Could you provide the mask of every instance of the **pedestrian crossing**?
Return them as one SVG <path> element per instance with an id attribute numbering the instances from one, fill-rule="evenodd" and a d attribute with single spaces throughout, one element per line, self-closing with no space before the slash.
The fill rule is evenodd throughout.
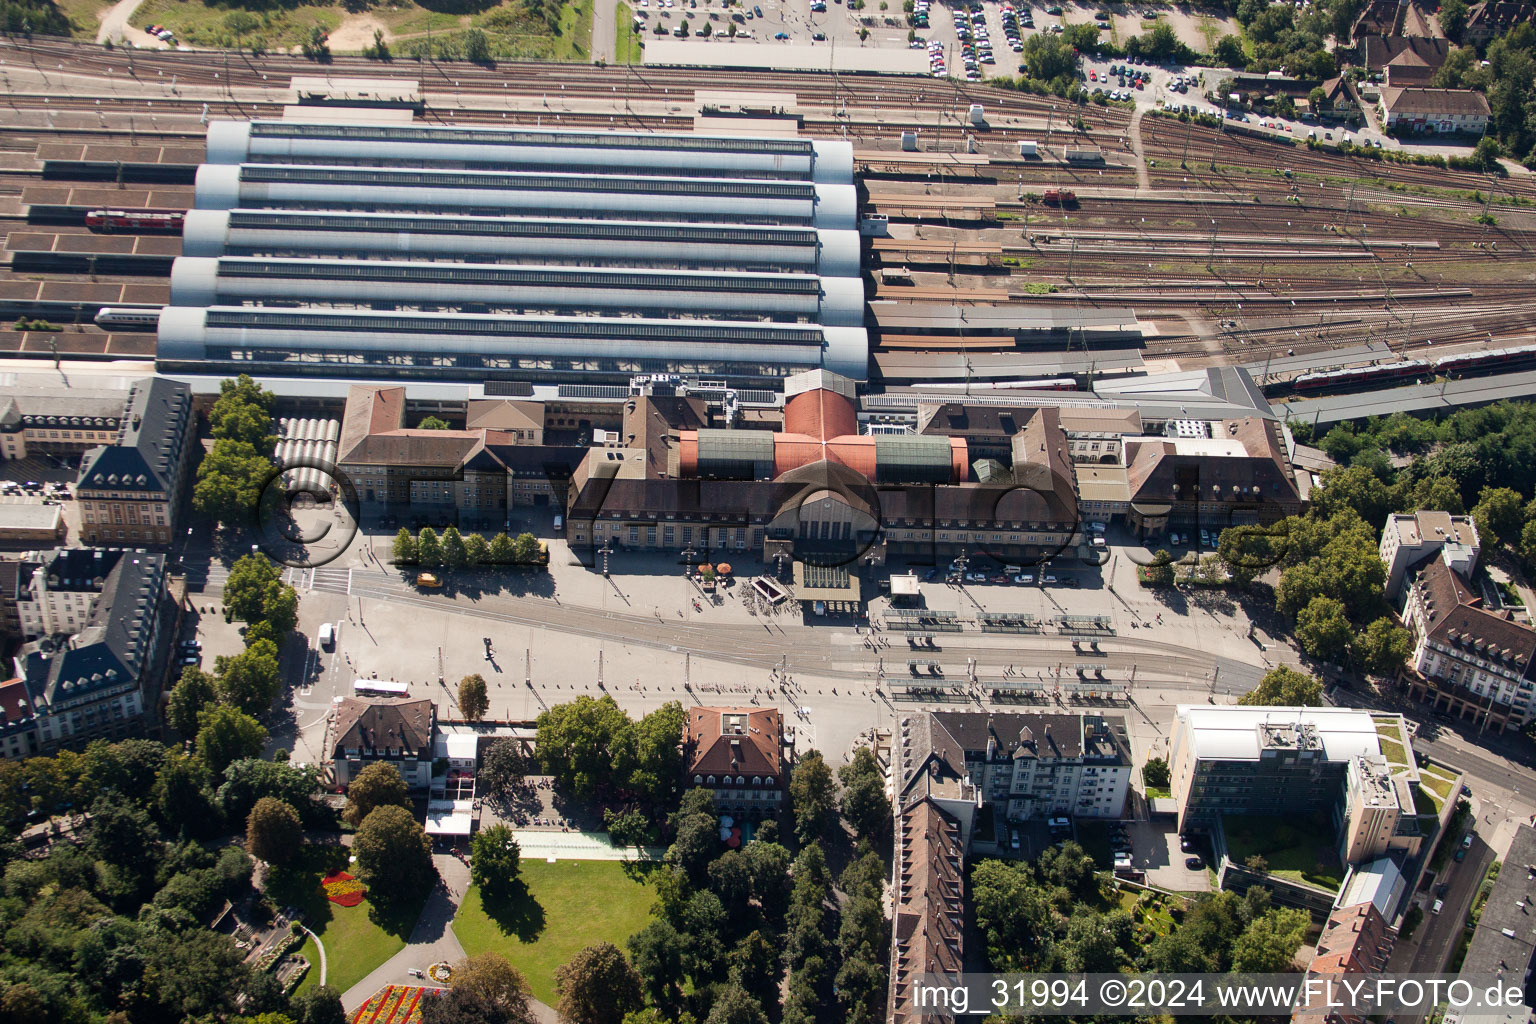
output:
<path id="1" fill-rule="evenodd" d="M 319 567 L 307 571 L 306 590 L 346 595 L 350 595 L 352 582 L 352 569 L 348 568 Z"/>

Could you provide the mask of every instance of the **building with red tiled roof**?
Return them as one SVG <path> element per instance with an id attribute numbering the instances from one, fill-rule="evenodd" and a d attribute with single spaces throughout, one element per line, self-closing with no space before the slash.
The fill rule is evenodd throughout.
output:
<path id="1" fill-rule="evenodd" d="M 1325 924 L 1317 942 L 1314 956 L 1308 967 L 1307 975 L 1336 980 L 1345 977 L 1384 972 L 1397 938 L 1397 931 L 1391 927 L 1375 904 L 1370 901 L 1334 909 Z M 1293 1013 L 1292 1024 L 1361 1024 L 1365 1017 L 1355 1013 L 1342 1012 L 1323 1005 L 1326 995 L 1320 991 L 1314 1000 L 1318 1005 L 1304 1004 Z"/>
<path id="2" fill-rule="evenodd" d="M 1507 610 L 1493 611 L 1441 557 L 1434 557 L 1409 576 L 1409 584 L 1405 589 L 1401 617 L 1415 635 L 1415 650 L 1403 674 L 1411 695 L 1485 728 L 1499 731 L 1526 724 L 1533 716 L 1532 697 L 1536 692 L 1536 629 L 1514 620 Z"/>
<path id="3" fill-rule="evenodd" d="M 923 796 L 903 809 L 895 848 L 896 868 L 889 1017 L 896 1024 L 951 1024 L 955 1018 L 951 1012 L 918 1006 L 918 982 L 924 974 L 960 974 L 964 964 L 964 866 L 965 846 L 960 823 L 932 799 Z"/>
<path id="4" fill-rule="evenodd" d="M 18 677 L 0 683 L 0 758 L 13 759 L 35 756 L 41 752 L 35 722 L 36 713 L 24 679 Z"/>
<path id="5" fill-rule="evenodd" d="M 744 707 L 696 707 L 689 710 L 682 741 L 687 784 L 712 790 L 716 808 L 744 813 L 754 811 L 777 813 L 787 786 L 787 764 L 782 716 L 776 708 Z"/>
<path id="6" fill-rule="evenodd" d="M 570 449 L 547 447 L 529 439 L 543 437 L 542 424 L 535 431 L 527 404 L 479 402 L 471 412 L 477 427 L 461 430 L 406 428 L 406 388 L 397 386 L 355 385 L 350 388 L 341 428 L 337 456 L 338 466 L 356 489 L 358 501 L 369 511 L 426 513 L 438 522 L 450 522 L 460 515 L 467 521 L 504 522 L 510 506 L 561 503 L 575 458 Z M 492 428 L 490 423 L 504 424 L 506 429 Z"/>

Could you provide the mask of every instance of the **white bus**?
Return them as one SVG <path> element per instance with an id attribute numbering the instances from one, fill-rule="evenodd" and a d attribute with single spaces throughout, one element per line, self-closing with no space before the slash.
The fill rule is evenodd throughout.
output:
<path id="1" fill-rule="evenodd" d="M 387 680 L 369 679 L 357 679 L 354 683 L 354 695 L 361 697 L 398 697 L 403 698 L 409 696 L 409 684 Z"/>

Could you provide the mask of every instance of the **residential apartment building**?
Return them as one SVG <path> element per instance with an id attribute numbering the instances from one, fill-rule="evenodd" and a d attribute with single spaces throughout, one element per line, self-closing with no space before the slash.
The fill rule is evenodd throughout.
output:
<path id="1" fill-rule="evenodd" d="M 413 792 L 426 792 L 431 785 L 436 725 L 435 706 L 430 699 L 344 697 L 336 705 L 330 752 L 336 783 L 344 788 L 367 765 L 378 762 L 391 764 L 397 769 Z"/>
<path id="2" fill-rule="evenodd" d="M 1341 861 L 1359 864 L 1396 850 L 1411 857 L 1425 837 L 1417 812 L 1420 775 L 1413 758 L 1410 737 L 1400 715 L 1376 715 L 1349 708 L 1299 708 L 1180 705 L 1170 743 L 1171 790 L 1178 809 L 1179 832 L 1214 832 L 1224 816 L 1269 815 L 1284 817 L 1326 814 L 1335 829 Z"/>
<path id="3" fill-rule="evenodd" d="M 1309 976 L 1324 978 L 1337 984 L 1347 978 L 1384 972 L 1398 934 L 1374 903 L 1367 901 L 1335 909 L 1325 922 L 1307 970 Z M 1292 1024 L 1363 1024 L 1366 1016 L 1329 1007 L 1326 994 L 1316 993 L 1310 1002 L 1292 1014 Z"/>
<path id="4" fill-rule="evenodd" d="M 92 448 L 83 455 L 76 491 L 81 519 L 81 540 L 88 544 L 131 544 L 168 545 L 175 534 L 195 443 L 195 429 L 190 388 L 182 383 L 158 377 L 137 381 L 131 388 L 117 436 L 111 443 Z"/>
<path id="5" fill-rule="evenodd" d="M 351 482 L 364 509 L 369 511 L 416 515 L 441 523 L 494 524 L 505 521 L 514 506 L 562 505 L 567 482 L 580 451 L 545 446 L 521 439 L 544 434 L 524 422 L 529 419 L 519 410 L 514 420 L 523 425 L 503 430 L 482 426 L 461 431 L 406 428 L 406 388 L 393 386 L 355 385 L 350 388 L 343 418 L 337 457 L 338 468 Z M 472 403 L 476 422 L 509 418 L 500 403 Z"/>
<path id="6" fill-rule="evenodd" d="M 1401 617 L 1415 636 L 1414 652 L 1400 677 L 1412 697 L 1477 724 L 1480 728 L 1501 731 L 1530 722 L 1536 690 L 1536 629 L 1514 620 L 1509 612 L 1490 610 L 1443 557 L 1431 559 L 1410 575 L 1402 593 Z"/>
<path id="7" fill-rule="evenodd" d="M 1480 551 L 1480 543 L 1472 517 L 1434 511 L 1421 511 L 1414 514 L 1389 514 L 1381 538 L 1379 552 L 1387 574 L 1385 589 L 1388 599 L 1396 601 L 1409 570 L 1430 558 L 1438 556 L 1463 577 L 1469 577 L 1476 568 Z"/>
<path id="8" fill-rule="evenodd" d="M 896 1024 L 953 1024 L 955 1014 L 919 1005 L 917 987 L 924 974 L 959 974 L 964 968 L 964 915 L 965 845 L 958 820 L 931 799 L 917 799 L 901 811 L 895 851 L 895 882 L 888 1017 Z"/>
<path id="9" fill-rule="evenodd" d="M 137 549 L 59 549 L 19 563 L 17 589 L 6 594 L 26 641 L 15 655 L 14 673 L 20 684 L 6 684 L 5 726 L 0 727 L 0 744 L 11 757 L 83 744 L 98 738 L 119 739 L 143 730 L 144 720 L 155 712 L 170 667 L 172 642 L 179 625 L 180 603 L 168 589 L 164 555 Z"/>
<path id="10" fill-rule="evenodd" d="M 1470 6 L 1462 35 L 1463 44 L 1480 46 L 1523 23 L 1536 21 L 1536 4 L 1528 0 L 1487 0 Z"/>
<path id="11" fill-rule="evenodd" d="M 931 741 L 950 758 L 958 753 L 984 804 L 1002 805 L 1009 820 L 1024 820 L 1055 815 L 1108 818 L 1121 816 L 1132 772 L 1125 723 L 1121 716 L 1018 713 L 933 712 L 928 716 L 933 732 Z"/>
<path id="12" fill-rule="evenodd" d="M 710 789 L 717 810 L 775 815 L 783 804 L 788 782 L 787 744 L 781 713 L 775 708 L 743 707 L 696 707 L 689 709 L 683 736 L 685 785 Z"/>
<path id="13" fill-rule="evenodd" d="M 1486 131 L 1490 114 L 1489 102 L 1481 92 L 1466 90 L 1387 86 L 1380 90 L 1383 122 L 1388 129 L 1403 128 L 1413 132 L 1429 132 L 1441 134 L 1483 135 Z"/>
<path id="14" fill-rule="evenodd" d="M 116 439 L 124 409 L 125 392 L 105 390 L 13 387 L 5 397 L 0 397 L 0 460 L 19 460 L 38 455 L 77 456 L 94 447 L 111 443 Z"/>

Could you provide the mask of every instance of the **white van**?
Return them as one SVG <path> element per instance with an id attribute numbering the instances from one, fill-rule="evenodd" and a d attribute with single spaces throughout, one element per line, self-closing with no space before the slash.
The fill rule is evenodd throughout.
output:
<path id="1" fill-rule="evenodd" d="M 555 533 L 561 533 L 563 530 L 563 515 L 557 513 L 553 518 L 553 529 Z"/>
<path id="2" fill-rule="evenodd" d="M 329 649 L 334 645 L 335 636 L 334 625 L 329 622 L 321 624 L 318 635 L 318 640 L 322 649 Z"/>
<path id="3" fill-rule="evenodd" d="M 1440 914 L 1443 908 L 1443 900 L 1436 898 L 1431 909 L 1431 913 L 1436 915 Z"/>

